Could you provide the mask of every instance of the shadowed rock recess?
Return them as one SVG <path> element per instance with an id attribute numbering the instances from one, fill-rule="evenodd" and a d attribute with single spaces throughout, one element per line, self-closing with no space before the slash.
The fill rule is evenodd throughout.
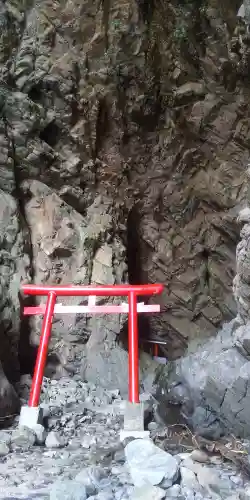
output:
<path id="1" fill-rule="evenodd" d="M 18 399 L 10 384 L 15 384 L 20 374 L 32 371 L 42 318 L 20 321 L 20 306 L 30 302 L 19 295 L 20 282 L 90 284 L 111 284 L 127 282 L 163 282 L 166 290 L 158 300 L 163 312 L 151 318 L 144 335 L 156 335 L 166 340 L 169 359 L 175 360 L 187 352 L 193 352 L 208 338 L 215 335 L 221 325 L 238 314 L 247 321 L 249 292 L 245 282 L 250 270 L 247 256 L 239 260 L 242 270 L 235 282 L 236 297 L 234 301 L 232 285 L 235 274 L 235 254 L 240 235 L 237 219 L 240 210 L 246 206 L 249 197 L 246 171 L 249 157 L 250 135 L 249 39 L 244 18 L 236 16 L 241 2 L 229 0 L 170 0 L 70 0 L 7 0 L 0 5 L 0 273 L 1 277 L 0 312 L 1 332 L 0 357 L 3 373 L 0 378 L 0 393 L 10 394 L 7 414 L 17 411 Z M 128 354 L 117 343 L 119 332 L 127 329 L 123 317 L 94 318 L 64 316 L 55 318 L 46 375 L 58 377 L 73 372 L 95 382 L 98 367 L 98 380 L 115 387 L 117 372 L 123 373 L 120 388 L 123 393 Z M 6 415 L 5 398 L 1 397 L 0 415 Z M 103 376 L 107 362 L 111 370 Z"/>

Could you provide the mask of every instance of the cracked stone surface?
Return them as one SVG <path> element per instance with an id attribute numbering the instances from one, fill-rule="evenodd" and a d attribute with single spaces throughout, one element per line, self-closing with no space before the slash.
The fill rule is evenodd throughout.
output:
<path id="1" fill-rule="evenodd" d="M 235 274 L 235 251 L 239 238 L 238 213 L 248 200 L 248 180 L 245 175 L 249 158 L 249 46 L 244 17 L 237 16 L 239 6 L 228 0 L 225 6 L 218 0 L 181 2 L 146 2 L 135 0 L 100 1 L 54 0 L 6 0 L 0 7 L 0 189 L 1 205 L 7 201 L 13 215 L 10 225 L 7 209 L 0 205 L 2 219 L 0 248 L 2 287 L 0 310 L 1 327 L 13 351 L 10 362 L 6 361 L 9 350 L 1 346 L 3 370 L 10 383 L 15 364 L 18 378 L 17 354 L 20 332 L 19 304 L 18 297 L 20 281 L 30 280 L 43 283 L 85 283 L 163 282 L 166 288 L 160 300 L 162 314 L 151 318 L 150 325 L 142 325 L 141 330 L 164 338 L 167 343 L 168 358 L 176 359 L 190 347 L 215 334 L 222 323 L 236 315 L 236 304 L 232 290 L 232 281 Z M 93 318 L 63 316 L 54 325 L 46 374 L 59 377 L 82 369 L 91 366 L 95 353 L 85 357 L 83 347 L 95 331 Z M 123 330 L 124 320 L 115 319 L 105 332 L 102 361 Z M 37 347 L 40 319 L 22 322 L 21 330 L 31 329 L 30 346 Z M 104 332 L 105 318 L 98 323 L 98 332 Z M 21 359 L 26 362 L 27 350 L 23 346 Z M 249 12 L 244 1 L 245 16 Z"/>
<path id="2" fill-rule="evenodd" d="M 248 414 L 248 410 L 250 403 L 250 332 L 249 311 L 250 283 L 249 275 L 250 253 L 250 209 L 246 207 L 239 213 L 238 222 L 241 226 L 241 239 L 237 247 L 236 258 L 236 275 L 234 281 L 234 292 L 237 304 L 238 313 L 236 319 L 229 323 L 224 325 L 217 335 L 206 342 L 196 350 L 173 363 L 163 375 L 156 390 L 157 396 L 161 401 L 159 410 L 162 417 L 166 414 L 167 401 L 180 406 L 182 414 L 193 429 L 202 436 L 215 439 L 230 432 L 237 436 L 244 437 L 250 437 L 250 428 Z"/>

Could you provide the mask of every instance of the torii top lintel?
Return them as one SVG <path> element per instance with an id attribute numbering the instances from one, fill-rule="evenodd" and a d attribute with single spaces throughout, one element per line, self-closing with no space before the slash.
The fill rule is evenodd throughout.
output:
<path id="1" fill-rule="evenodd" d="M 126 296 L 133 292 L 136 296 L 145 295 L 154 295 L 161 294 L 164 288 L 162 284 L 156 284 L 134 285 L 127 284 L 123 285 L 111 285 L 97 286 L 93 285 L 87 286 L 76 286 L 70 285 L 66 286 L 60 285 L 45 285 L 47 286 L 26 284 L 22 286 L 22 290 L 25 295 L 40 296 L 45 296 L 53 292 L 58 296 L 88 296 L 92 295 L 97 296 Z"/>

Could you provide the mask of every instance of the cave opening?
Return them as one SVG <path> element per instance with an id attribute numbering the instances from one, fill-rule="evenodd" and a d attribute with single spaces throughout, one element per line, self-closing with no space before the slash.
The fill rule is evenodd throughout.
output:
<path id="1" fill-rule="evenodd" d="M 128 215 L 126 233 L 126 256 L 128 271 L 128 279 L 130 284 L 135 285 L 144 284 L 148 283 L 148 277 L 143 268 L 143 261 L 142 244 L 140 235 L 141 217 L 138 205 L 134 205 Z M 139 347 L 144 351 L 152 353 L 152 344 L 145 341 L 151 337 L 150 320 L 148 314 L 138 314 Z M 128 350 L 128 318 L 124 323 L 119 336 L 119 341 L 122 347 Z M 138 297 L 138 302 L 148 302 L 149 298 L 145 296 Z"/>

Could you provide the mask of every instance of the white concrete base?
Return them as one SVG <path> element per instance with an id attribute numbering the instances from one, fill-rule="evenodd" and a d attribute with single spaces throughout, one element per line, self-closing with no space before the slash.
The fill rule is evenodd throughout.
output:
<path id="1" fill-rule="evenodd" d="M 19 420 L 19 427 L 23 427 L 24 426 L 31 429 L 35 427 L 38 423 L 42 425 L 43 421 L 43 415 L 42 408 L 38 407 L 21 406 L 21 410 Z"/>
<path id="2" fill-rule="evenodd" d="M 144 431 L 144 406 L 143 402 L 137 403 L 133 403 L 126 401 L 124 409 L 124 431 L 140 431 L 138 432 Z"/>
<path id="3" fill-rule="evenodd" d="M 134 437 L 132 438 L 139 439 L 150 439 L 150 432 L 148 431 L 140 431 L 130 430 L 132 431 L 126 430 L 121 430 L 120 433 L 120 441 L 122 442 L 127 438 Z"/>

